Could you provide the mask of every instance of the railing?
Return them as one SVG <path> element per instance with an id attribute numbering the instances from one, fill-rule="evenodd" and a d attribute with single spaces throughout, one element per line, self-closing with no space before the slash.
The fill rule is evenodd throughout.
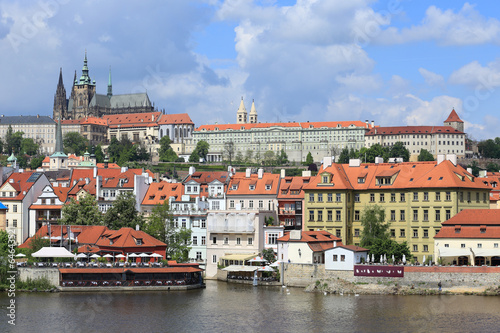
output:
<path id="1" fill-rule="evenodd" d="M 128 280 L 124 281 L 120 280 L 63 280 L 60 282 L 60 286 L 65 287 L 101 287 L 124 286 L 171 286 L 192 285 L 199 284 L 199 280 L 193 279 L 171 280 L 155 279 L 150 280 Z"/>
<path id="2" fill-rule="evenodd" d="M 279 210 L 279 214 L 286 215 L 295 215 L 295 210 L 289 209 L 288 210 L 286 209 L 280 208 Z"/>

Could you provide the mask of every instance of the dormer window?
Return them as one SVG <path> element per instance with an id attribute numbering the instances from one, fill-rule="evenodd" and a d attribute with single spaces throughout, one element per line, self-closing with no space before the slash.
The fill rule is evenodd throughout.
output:
<path id="1" fill-rule="evenodd" d="M 365 182 L 365 178 L 363 177 L 358 177 L 358 184 L 364 184 Z"/>
<path id="2" fill-rule="evenodd" d="M 249 189 L 251 190 L 255 190 L 255 185 L 249 185 Z"/>
<path id="3" fill-rule="evenodd" d="M 137 245 L 143 245 L 142 239 L 138 238 L 139 239 L 135 239 L 136 246 Z"/>
<path id="4" fill-rule="evenodd" d="M 237 190 L 238 189 L 238 185 L 232 185 L 231 190 Z"/>
<path id="5" fill-rule="evenodd" d="M 271 185 L 266 185 L 265 188 L 267 190 L 271 190 Z"/>
<path id="6" fill-rule="evenodd" d="M 322 175 L 322 182 L 324 183 L 328 183 L 328 176 L 324 175 L 323 177 Z"/>

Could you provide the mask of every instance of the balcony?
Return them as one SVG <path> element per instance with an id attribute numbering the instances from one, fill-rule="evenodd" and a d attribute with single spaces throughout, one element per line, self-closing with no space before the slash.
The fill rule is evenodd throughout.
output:
<path id="1" fill-rule="evenodd" d="M 295 215 L 296 211 L 292 209 L 290 209 L 280 208 L 279 210 L 279 214 L 282 215 Z"/>

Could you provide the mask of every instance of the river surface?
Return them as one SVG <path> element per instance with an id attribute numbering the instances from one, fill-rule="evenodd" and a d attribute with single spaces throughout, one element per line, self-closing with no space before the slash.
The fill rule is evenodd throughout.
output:
<path id="1" fill-rule="evenodd" d="M 7 325 L 7 308 L 9 299 L 6 293 L 0 293 L 1 315 L 0 332 L 217 332 L 476 332 L 498 332 L 500 328 L 500 298 L 479 296 L 368 296 L 326 295 L 318 293 L 305 293 L 301 288 L 257 287 L 208 280 L 206 289 L 177 292 L 67 293 L 18 293 L 15 298 L 16 304 L 16 326 Z"/>

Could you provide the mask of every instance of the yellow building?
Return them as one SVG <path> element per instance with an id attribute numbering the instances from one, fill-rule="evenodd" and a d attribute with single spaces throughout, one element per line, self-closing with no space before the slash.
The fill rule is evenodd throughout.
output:
<path id="1" fill-rule="evenodd" d="M 434 251 L 433 238 L 441 228 L 441 223 L 449 219 L 464 209 L 489 209 L 489 187 L 454 162 L 455 158 L 451 156 L 447 159 L 440 155 L 437 162 L 418 162 L 363 164 L 358 160 L 353 160 L 348 164 L 325 164 L 316 177 L 312 178 L 310 184 L 304 188 L 305 193 L 304 230 L 326 230 L 341 238 L 343 243 L 359 245 L 362 231 L 361 220 L 363 209 L 377 205 L 385 210 L 386 222 L 390 223 L 390 232 L 393 239 L 399 242 L 407 241 L 411 251 L 420 261 L 424 255 L 432 255 Z"/>

